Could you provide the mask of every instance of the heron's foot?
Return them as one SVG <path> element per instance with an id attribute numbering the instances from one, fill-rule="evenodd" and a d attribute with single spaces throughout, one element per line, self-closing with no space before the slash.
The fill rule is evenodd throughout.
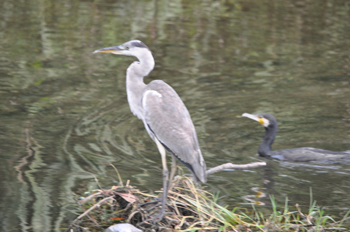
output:
<path id="1" fill-rule="evenodd" d="M 163 216 L 169 215 L 173 215 L 176 213 L 170 212 L 162 212 L 158 214 L 154 216 L 153 216 L 150 218 L 142 222 L 141 224 L 144 223 L 149 223 L 154 224 L 159 222 L 163 220 L 162 219 L 165 217 Z"/>
<path id="2" fill-rule="evenodd" d="M 162 205 L 162 199 L 156 198 L 156 200 L 154 201 L 147 202 L 139 205 L 139 207 L 143 207 L 151 204 L 155 204 L 155 205 L 149 208 L 145 209 L 146 211 L 150 211 L 156 208 L 157 207 Z"/>
<path id="3" fill-rule="evenodd" d="M 146 205 L 160 203 L 158 202 L 162 202 L 162 199 L 158 198 L 154 198 L 156 199 L 153 201 L 148 202 L 141 204 L 140 203 L 140 207 L 142 207 Z"/>
<path id="4" fill-rule="evenodd" d="M 162 199 L 156 198 L 156 200 L 154 201 L 144 203 L 139 205 L 139 207 L 143 207 L 151 204 L 156 204 L 152 206 L 147 208 L 144 208 L 144 210 L 148 212 L 151 211 L 160 206 L 162 206 Z M 167 203 L 166 202 L 166 206 L 167 206 L 174 210 L 174 207 L 171 205 Z"/>
<path id="5" fill-rule="evenodd" d="M 165 215 L 174 215 L 174 213 L 172 212 L 163 212 L 159 213 L 159 214 L 155 216 L 150 219 L 147 220 L 150 220 L 155 223 L 159 222 L 163 219 Z"/>

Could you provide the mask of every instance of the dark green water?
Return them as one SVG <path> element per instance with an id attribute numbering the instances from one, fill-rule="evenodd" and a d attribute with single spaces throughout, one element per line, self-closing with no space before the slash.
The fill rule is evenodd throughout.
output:
<path id="1" fill-rule="evenodd" d="M 295 1 L 213 1 L 170 1 L 115 1 L 106 0 L 90 1 L 46 0 L 21 1 L 3 0 L 0 4 L 0 203 L 0 231 L 62 231 L 75 217 L 77 194 L 82 194 L 91 186 L 96 188 L 95 175 L 105 189 L 119 182 L 111 163 L 117 167 L 123 179 L 144 190 L 155 191 L 161 188 L 161 162 L 156 147 L 147 134 L 141 121 L 131 114 L 126 98 L 125 71 L 134 58 L 111 56 L 91 53 L 96 49 L 120 44 L 132 39 L 140 39 L 151 48 L 157 65 L 146 81 L 161 79 L 172 85 L 182 98 L 190 112 L 196 127 L 202 151 L 209 168 L 227 162 L 242 164 L 261 160 L 269 163 L 265 168 L 218 173 L 209 177 L 206 189 L 214 193 L 220 191 L 222 202 L 232 207 L 257 201 L 267 205 L 261 209 L 269 209 L 269 194 L 273 195 L 281 206 L 288 196 L 291 207 L 297 203 L 307 209 L 312 187 L 313 199 L 335 217 L 340 217 L 350 209 L 350 164 L 311 163 L 296 163 L 265 160 L 255 155 L 265 130 L 257 123 L 239 116 L 245 112 L 252 113 L 265 112 L 274 114 L 279 122 L 280 129 L 274 145 L 275 150 L 307 146 L 339 151 L 350 150 L 350 5 L 347 0 Z M 255 196 L 257 188 L 267 196 L 259 198 Z"/>

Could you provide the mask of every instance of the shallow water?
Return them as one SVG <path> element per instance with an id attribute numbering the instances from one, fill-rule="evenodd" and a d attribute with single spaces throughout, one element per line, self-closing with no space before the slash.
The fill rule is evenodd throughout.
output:
<path id="1" fill-rule="evenodd" d="M 209 177 L 205 188 L 214 193 L 220 191 L 223 203 L 234 207 L 258 202 L 264 210 L 270 208 L 269 195 L 274 195 L 281 207 L 287 197 L 292 208 L 296 203 L 307 209 L 310 199 L 310 188 L 314 200 L 334 216 L 341 216 L 350 209 L 349 184 L 350 163 L 297 163 L 268 160 L 255 156 L 264 131 L 260 124 L 239 116 L 245 113 L 267 112 L 275 115 L 279 123 L 279 131 L 273 149 L 283 149 L 308 146 L 339 151 L 350 150 L 350 88 L 350 6 L 347 1 L 319 1 L 315 3 L 304 1 L 117 1 L 31 1 L 25 2 L 5 0 L 0 3 L 0 129 L 0 185 L 1 231 L 59 231 L 72 221 L 76 210 L 76 194 L 83 194 L 88 188 L 97 186 L 94 177 L 98 178 L 100 185 L 106 188 L 118 183 L 118 178 L 110 163 L 117 167 L 124 181 L 130 180 L 131 184 L 147 191 L 158 191 L 162 186 L 160 158 L 155 145 L 148 136 L 141 121 L 131 114 L 126 98 L 125 85 L 125 70 L 134 59 L 106 54 L 91 54 L 95 49 L 117 45 L 132 39 L 140 39 L 150 47 L 157 63 L 154 71 L 144 80 L 162 79 L 171 85 L 180 95 L 190 112 L 195 125 L 204 157 L 209 168 L 227 162 L 241 164 L 266 160 L 267 167 L 242 171 L 221 172 Z"/>

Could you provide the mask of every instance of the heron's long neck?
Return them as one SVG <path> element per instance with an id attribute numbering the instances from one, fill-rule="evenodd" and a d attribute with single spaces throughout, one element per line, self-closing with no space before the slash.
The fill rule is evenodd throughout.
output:
<path id="1" fill-rule="evenodd" d="M 153 69 L 154 65 L 154 61 L 153 57 L 151 53 L 145 54 L 141 57 L 139 57 L 140 62 L 133 62 L 127 70 L 126 87 L 127 91 L 127 95 L 130 108 L 134 115 L 136 115 L 139 119 L 143 119 L 142 100 L 143 93 L 146 86 L 143 80 L 144 76 L 147 76 Z"/>
<path id="2" fill-rule="evenodd" d="M 269 126 L 265 128 L 265 134 L 262 142 L 259 147 L 258 152 L 260 156 L 267 157 L 271 156 L 270 154 L 272 145 L 276 136 L 278 128 L 277 125 L 269 125 Z"/>

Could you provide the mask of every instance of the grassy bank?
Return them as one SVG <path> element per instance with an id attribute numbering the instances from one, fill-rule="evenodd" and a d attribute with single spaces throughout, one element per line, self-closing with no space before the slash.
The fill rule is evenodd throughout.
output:
<path id="1" fill-rule="evenodd" d="M 165 216 L 162 221 L 156 223 L 152 223 L 151 218 L 159 212 L 160 208 L 151 202 L 161 195 L 157 196 L 142 192 L 128 183 L 115 186 L 108 190 L 97 189 L 90 191 L 86 197 L 79 201 L 81 209 L 81 213 L 66 231 L 102 231 L 111 225 L 123 222 L 131 223 L 144 231 L 350 231 L 350 221 L 349 212 L 341 219 L 335 219 L 327 215 L 322 208 L 317 207 L 316 202 L 312 200 L 312 192 L 310 199 L 310 206 L 304 209 L 297 205 L 291 209 L 286 202 L 285 206 L 281 209 L 277 207 L 273 196 L 270 196 L 271 204 L 271 213 L 267 215 L 260 212 L 253 207 L 243 208 L 235 208 L 231 209 L 227 206 L 223 207 L 217 203 L 218 196 L 197 187 L 187 177 L 178 177 L 168 195 L 168 201 L 167 212 L 172 213 Z"/>

